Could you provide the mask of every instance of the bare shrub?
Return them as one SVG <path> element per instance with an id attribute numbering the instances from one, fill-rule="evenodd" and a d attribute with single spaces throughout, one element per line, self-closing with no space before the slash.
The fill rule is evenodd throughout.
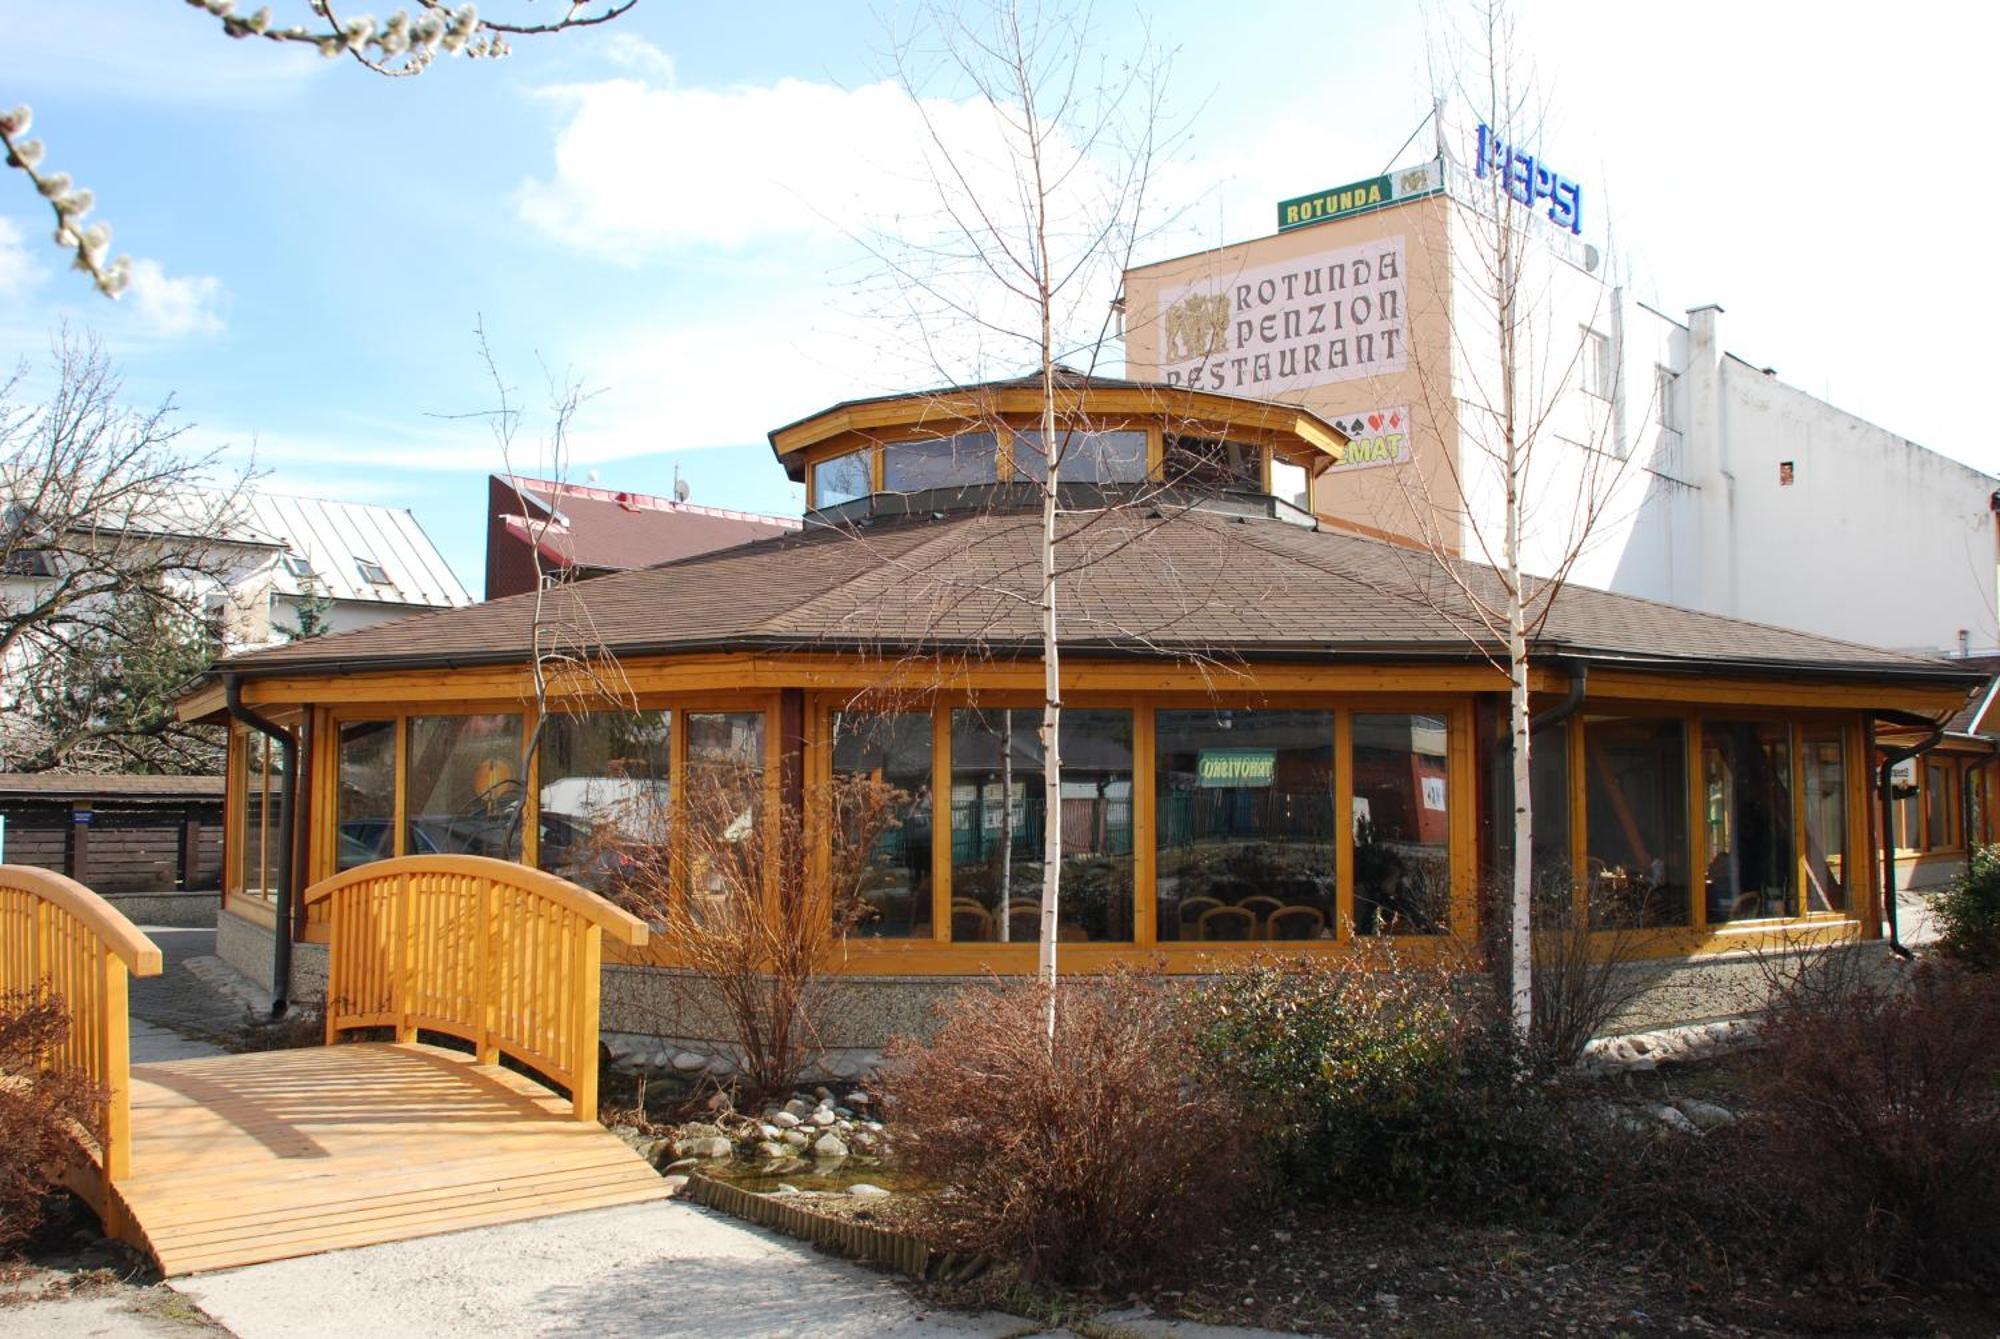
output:
<path id="1" fill-rule="evenodd" d="M 1789 1222 L 1799 1248 L 1867 1284 L 1901 1280 L 1928 1283 L 2000 1283 L 2000 1049 L 2000 981 L 1970 973 L 1922 964 L 1901 983 L 1852 978 L 1839 965 L 1810 966 L 1775 1001 L 1764 1028 L 1766 1062 L 1755 1071 L 1759 1112 L 1754 1137 L 1740 1142 L 1746 1177 L 1775 1188 L 1795 1208 Z"/>
<path id="2" fill-rule="evenodd" d="M 1044 986 L 1026 981 L 965 990 L 941 1009 L 941 1027 L 929 1042 L 898 1041 L 890 1047 L 884 1077 L 896 1126 L 898 1158 L 912 1171 L 941 1185 L 936 1203 L 949 1231 L 971 1247 L 1014 1261 L 1031 1277 L 1105 1287 L 1184 1262 L 1204 1247 L 1253 1187 L 1253 1163 L 1238 1104 L 1219 1087 L 1194 1081 L 1196 1054 L 1174 996 L 1161 982 L 1122 971 L 1100 978 L 1064 981 L 1052 1046 Z"/>
<path id="3" fill-rule="evenodd" d="M 1387 940 L 1361 938 L 1352 955 L 1339 959 L 1265 959 L 1226 972 L 1192 993 L 1187 1004 L 1205 1071 L 1259 1115 L 1257 1130 L 1282 1185 L 1308 1197 L 1429 1202 L 1461 1211 L 1540 1206 L 1570 1196 L 1589 1172 L 1585 1133 L 1571 1120 L 1561 1090 L 1534 1077 L 1485 979 L 1452 956 L 1407 960 Z"/>
<path id="4" fill-rule="evenodd" d="M 0 1256 L 15 1252 L 42 1221 L 66 1160 L 78 1155 L 78 1135 L 93 1129 L 105 1093 L 81 1072 L 50 1064 L 67 1037 L 70 1025 L 60 999 L 30 990 L 0 993 Z"/>
<path id="5" fill-rule="evenodd" d="M 908 795 L 869 775 L 841 775 L 814 789 L 819 803 L 775 800 L 760 769 L 739 764 L 707 764 L 689 771 L 677 857 L 628 861 L 613 897 L 665 933 L 682 967 L 720 1003 L 736 1049 L 739 1075 L 751 1099 L 788 1092 L 823 1049 L 816 1019 L 826 998 L 826 971 L 836 963 L 849 933 L 868 909 L 862 893 L 877 842 L 901 823 Z M 808 862 L 820 822 L 827 826 L 824 866 L 815 872 Z"/>
<path id="6" fill-rule="evenodd" d="M 1589 1043 L 1650 987 L 1658 973 L 1646 970 L 1642 949 L 1642 906 L 1605 888 L 1591 888 L 1586 901 L 1567 871 L 1537 872 L 1533 910 L 1530 1057 L 1543 1068 L 1563 1068 L 1575 1065 Z M 1497 913 L 1504 910 L 1509 892 L 1498 888 L 1488 900 Z"/>

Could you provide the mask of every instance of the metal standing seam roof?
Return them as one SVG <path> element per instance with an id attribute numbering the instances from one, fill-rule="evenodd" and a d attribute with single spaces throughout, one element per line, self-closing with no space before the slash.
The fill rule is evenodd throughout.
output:
<path id="1" fill-rule="evenodd" d="M 522 499 L 556 515 L 558 522 L 539 533 L 543 544 L 559 561 L 592 570 L 621 570 L 652 565 L 801 529 L 799 519 L 722 509 L 639 494 L 510 475 L 493 476 Z M 530 523 L 506 517 L 505 521 L 525 543 L 535 533 Z"/>
<path id="2" fill-rule="evenodd" d="M 446 608 L 469 606 L 473 600 L 411 512 L 405 508 L 260 492 L 247 495 L 248 510 L 259 528 L 270 533 L 312 565 L 314 585 L 332 599 Z M 299 595 L 304 582 L 279 563 L 274 574 L 277 586 L 284 594 Z M 365 557 L 379 564 L 390 578 L 386 585 L 364 581 L 356 562 Z"/>
<path id="3" fill-rule="evenodd" d="M 1194 509 L 1170 514 L 1126 510 L 1072 515 L 1060 544 L 1059 623 L 1068 650 L 1162 658 L 1483 660 L 1487 654 L 1467 636 L 1475 621 L 1465 599 L 1426 553 L 1347 533 Z M 562 588 L 549 598 L 579 602 L 597 641 L 616 654 L 738 649 L 861 649 L 895 653 L 970 649 L 993 655 L 1035 655 L 1040 644 L 1033 599 L 1039 579 L 1039 519 L 1033 514 L 977 512 L 892 522 L 851 531 L 822 527 Z M 1534 651 L 1617 660 L 1639 666 L 1765 670 L 1806 677 L 1873 676 L 1959 682 L 1966 674 L 1945 662 L 1570 585 L 1561 592 Z M 218 668 L 252 674 L 313 668 L 349 672 L 412 666 L 524 661 L 537 602 L 525 595 L 232 657 Z M 1465 580 L 1496 590 L 1497 574 L 1469 562 L 1458 569 Z M 559 606 L 544 606 L 543 617 L 565 617 Z"/>

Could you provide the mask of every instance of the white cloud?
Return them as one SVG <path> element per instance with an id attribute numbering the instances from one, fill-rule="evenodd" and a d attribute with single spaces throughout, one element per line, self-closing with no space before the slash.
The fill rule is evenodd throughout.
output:
<path id="1" fill-rule="evenodd" d="M 885 231 L 925 237 L 946 226 L 938 180 L 962 172 L 942 193 L 956 208 L 975 195 L 987 200 L 1014 198 L 1014 169 L 994 114 L 980 103 L 927 99 L 920 110 L 897 86 L 883 81 L 851 89 L 790 78 L 769 85 L 726 88 L 655 88 L 631 78 L 547 87 L 539 94 L 565 109 L 554 147 L 554 174 L 523 184 L 518 201 L 525 219 L 567 245 L 623 259 L 693 247 L 734 248 L 806 238 L 833 240 Z M 1071 207 L 1081 208 L 1104 184 L 1091 168 L 1071 173 L 1060 160 L 1052 168 Z M 932 130 L 952 153 L 949 167 L 932 148 Z M 1051 156 L 1066 157 L 1059 141 Z"/>
<path id="2" fill-rule="evenodd" d="M 216 309 L 222 298 L 222 282 L 213 276 L 193 276 L 169 277 L 158 261 L 138 258 L 132 265 L 130 286 L 120 301 L 130 304 L 139 322 L 152 334 L 168 338 L 220 335 L 225 325 Z"/>
<path id="3" fill-rule="evenodd" d="M 47 270 L 30 252 L 27 240 L 21 227 L 9 219 L 0 218 L 0 302 L 18 301 L 46 278 Z"/>
<path id="4" fill-rule="evenodd" d="M 675 65 L 671 55 L 644 38 L 634 33 L 614 29 L 608 36 L 604 44 L 605 55 L 612 63 L 663 84 L 671 84 L 675 77 Z"/>

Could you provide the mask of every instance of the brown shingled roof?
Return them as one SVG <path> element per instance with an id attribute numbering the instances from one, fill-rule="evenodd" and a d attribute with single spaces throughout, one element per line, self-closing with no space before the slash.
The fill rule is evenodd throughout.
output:
<path id="1" fill-rule="evenodd" d="M 1424 553 L 1357 536 L 1204 509 L 1170 513 L 1130 509 L 1073 515 L 1062 542 L 1059 620 L 1066 648 L 1112 654 L 1301 659 L 1479 659 L 1467 636 L 1474 622 L 1463 598 Z M 597 639 L 614 654 L 729 649 L 981 650 L 998 655 L 1037 653 L 1038 516 L 975 512 L 869 525 L 854 532 L 821 527 L 560 589 L 549 599 L 582 601 Z M 1560 595 L 1535 650 L 1660 666 L 1712 664 L 1804 674 L 1866 674 L 1950 679 L 1957 671 L 1948 663 L 1572 586 Z M 528 594 L 232 657 L 219 668 L 250 673 L 521 661 L 537 606 Z M 1466 564 L 1466 578 L 1492 589 L 1494 573 Z"/>

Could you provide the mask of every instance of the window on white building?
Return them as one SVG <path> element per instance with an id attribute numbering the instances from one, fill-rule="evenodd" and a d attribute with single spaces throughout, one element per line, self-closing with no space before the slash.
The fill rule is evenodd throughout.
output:
<path id="1" fill-rule="evenodd" d="M 389 574 L 380 564 L 371 558 L 357 555 L 355 561 L 357 570 L 363 582 L 378 585 L 391 585 Z"/>
<path id="2" fill-rule="evenodd" d="M 1607 335 L 1585 326 L 1582 330 L 1581 361 L 1582 387 L 1588 393 L 1606 399 L 1612 398 L 1615 378 L 1611 341 Z"/>
<path id="3" fill-rule="evenodd" d="M 315 575 L 314 569 L 308 557 L 292 552 L 284 554 L 283 563 L 286 571 L 296 578 L 309 578 Z"/>
<path id="4" fill-rule="evenodd" d="M 1682 415 L 1677 405 L 1674 390 L 1678 377 L 1671 369 L 1663 365 L 1656 365 L 1655 404 L 1655 421 L 1664 429 L 1674 432 L 1682 431 Z"/>

